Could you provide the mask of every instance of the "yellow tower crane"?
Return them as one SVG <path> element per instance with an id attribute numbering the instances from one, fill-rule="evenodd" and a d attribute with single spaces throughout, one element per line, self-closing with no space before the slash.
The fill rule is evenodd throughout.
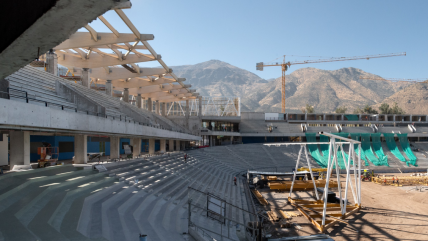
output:
<path id="1" fill-rule="evenodd" d="M 281 66 L 282 72 L 282 77 L 281 100 L 281 109 L 282 113 L 285 113 L 285 73 L 291 65 L 304 64 L 320 63 L 331 62 L 344 61 L 364 59 L 379 58 L 389 57 L 402 56 L 406 56 L 406 52 L 403 52 L 399 53 L 386 54 L 372 55 L 361 56 L 347 57 L 341 57 L 325 59 L 312 60 L 300 61 L 289 62 L 285 62 L 285 54 L 283 57 L 283 63 L 265 64 L 262 62 L 256 64 L 256 69 L 262 71 L 264 67 L 273 66 Z"/>

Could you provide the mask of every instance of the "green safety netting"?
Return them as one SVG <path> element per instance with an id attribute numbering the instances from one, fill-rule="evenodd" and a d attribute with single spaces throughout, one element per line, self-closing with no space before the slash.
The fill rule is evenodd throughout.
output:
<path id="1" fill-rule="evenodd" d="M 406 163 L 408 166 L 409 164 L 401 153 L 396 144 L 394 136 L 396 134 L 392 133 L 383 133 L 384 137 L 385 137 L 386 143 L 389 149 L 394 155 L 396 157 L 401 161 Z"/>
<path id="2" fill-rule="evenodd" d="M 327 163 L 326 159 L 325 162 L 319 151 L 318 146 L 317 144 L 308 144 L 307 146 L 310 154 L 320 167 L 325 168 L 327 167 Z M 317 142 L 316 137 L 316 133 L 305 133 L 307 143 L 308 142 Z"/>
<path id="3" fill-rule="evenodd" d="M 322 155 L 322 160 L 326 167 L 328 166 L 328 162 L 329 148 L 329 144 L 320 144 L 320 148 Z M 330 142 L 330 138 L 329 137 L 324 135 L 320 135 L 320 142 Z"/>
<path id="4" fill-rule="evenodd" d="M 346 117 L 348 121 L 358 121 L 359 119 L 359 115 L 345 115 L 345 117 Z"/>
<path id="5" fill-rule="evenodd" d="M 374 151 L 378 157 L 379 160 L 383 166 L 387 166 L 389 167 L 388 159 L 386 155 L 384 154 L 381 143 L 380 139 L 381 135 L 381 133 L 373 133 L 372 135 L 371 133 L 372 141 L 372 146 Z"/>
<path id="6" fill-rule="evenodd" d="M 362 150 L 358 148 L 358 144 L 354 144 L 354 148 L 356 155 L 357 159 L 358 157 L 358 153 L 361 152 L 361 160 L 363 160 L 365 164 L 365 166 L 369 166 L 369 164 L 365 156 L 363 151 Z M 361 134 L 359 133 L 351 133 L 350 136 L 351 134 L 351 139 L 359 141 L 361 140 Z"/>
<path id="7" fill-rule="evenodd" d="M 361 133 L 361 140 L 362 144 L 361 144 L 365 157 L 376 166 L 381 166 L 382 164 L 382 163 L 375 155 L 371 146 L 370 141 L 370 133 Z"/>
<path id="8" fill-rule="evenodd" d="M 407 134 L 397 134 L 397 136 L 399 139 L 401 146 L 403 150 L 407 156 L 409 160 L 408 162 L 408 166 L 410 164 L 414 166 L 418 166 L 416 164 L 417 158 L 413 153 L 410 147 L 410 145 L 408 141 Z"/>

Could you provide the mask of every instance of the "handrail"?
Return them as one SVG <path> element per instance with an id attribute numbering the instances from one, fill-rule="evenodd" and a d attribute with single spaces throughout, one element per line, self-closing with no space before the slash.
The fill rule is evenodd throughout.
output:
<path id="1" fill-rule="evenodd" d="M 0 95 L 5 94 L 9 100 L 12 97 L 19 99 L 25 99 L 26 103 L 29 103 L 29 101 L 44 103 L 46 108 L 47 107 L 52 106 L 56 106 L 61 107 L 61 110 L 72 110 L 77 113 L 86 113 L 87 115 L 92 114 L 98 117 L 107 118 L 111 117 L 113 120 L 117 120 L 131 123 L 131 120 L 125 116 L 122 119 L 122 115 L 106 115 L 108 114 L 101 115 L 97 112 L 90 111 L 84 110 L 86 111 L 80 111 L 76 108 L 47 101 L 34 98 L 33 98 L 29 95 L 27 91 L 22 90 L 9 87 L 7 87 L 7 92 L 1 91 L 0 90 Z M 137 124 L 154 128 L 168 130 L 173 131 L 173 128 L 167 129 L 162 126 L 158 126 L 134 121 L 134 124 Z M 14 92 L 22 92 L 26 96 L 11 93 L 11 91 Z M 192 133 L 190 133 L 179 130 L 180 131 L 174 131 L 176 132 L 190 134 Z M 37 97 L 36 95 L 33 96 Z"/>

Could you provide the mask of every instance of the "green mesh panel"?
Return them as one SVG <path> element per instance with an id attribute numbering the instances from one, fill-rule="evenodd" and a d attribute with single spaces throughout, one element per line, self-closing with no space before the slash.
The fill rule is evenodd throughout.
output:
<path id="1" fill-rule="evenodd" d="M 382 166 L 388 166 L 389 168 L 388 160 L 387 156 L 384 153 L 381 145 L 380 136 L 381 138 L 381 133 L 373 133 L 375 134 L 371 134 L 372 140 L 372 146 L 374 151 L 378 157 L 378 159 L 380 162 Z"/>
<path id="2" fill-rule="evenodd" d="M 376 166 L 381 166 L 382 164 L 380 160 L 375 156 L 372 148 L 370 142 L 370 133 L 361 133 L 361 140 L 362 144 L 361 144 L 365 157 Z"/>
<path id="3" fill-rule="evenodd" d="M 361 160 L 363 160 L 365 164 L 365 166 L 369 166 L 369 164 L 365 156 L 363 151 L 358 149 L 358 144 L 354 144 L 354 149 L 357 157 L 358 159 L 358 154 L 360 150 L 361 152 Z M 351 134 L 351 139 L 359 141 L 361 140 L 360 133 L 351 133 L 350 136 Z"/>
<path id="4" fill-rule="evenodd" d="M 324 163 L 327 165 L 328 161 L 329 149 L 329 144 L 320 144 L 320 149 L 322 154 L 323 162 Z M 330 138 L 328 136 L 320 135 L 320 142 L 330 142 Z"/>
<path id="5" fill-rule="evenodd" d="M 347 119 L 349 121 L 359 121 L 359 115 L 344 115 Z"/>
<path id="6" fill-rule="evenodd" d="M 313 158 L 318 164 L 320 166 L 323 168 L 326 168 L 328 163 L 324 162 L 323 158 L 320 153 L 317 144 L 308 144 L 307 147 L 310 154 Z M 316 133 L 305 133 L 307 143 L 308 142 L 317 142 L 316 137 Z"/>
<path id="7" fill-rule="evenodd" d="M 409 165 L 405 158 L 401 153 L 396 144 L 394 137 L 395 134 L 393 133 L 383 133 L 384 136 L 388 147 L 391 152 L 392 153 L 393 153 L 395 157 L 397 157 L 400 161 L 405 162 L 406 162 L 407 165 Z"/>
<path id="8" fill-rule="evenodd" d="M 410 163 L 412 166 L 417 166 L 416 164 L 417 158 L 413 153 L 410 147 L 410 145 L 408 141 L 407 134 L 397 134 L 397 138 L 398 137 L 402 148 L 409 160 L 407 163 L 408 167 Z"/>

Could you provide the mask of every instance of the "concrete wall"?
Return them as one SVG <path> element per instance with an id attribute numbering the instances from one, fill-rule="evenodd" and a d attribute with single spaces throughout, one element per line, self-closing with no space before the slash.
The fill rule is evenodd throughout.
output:
<path id="1" fill-rule="evenodd" d="M 66 86 L 57 80 L 56 83 L 56 92 L 58 95 L 63 97 L 67 99 L 68 101 L 76 104 L 78 110 L 82 110 L 91 112 L 88 114 L 96 115 L 97 112 L 100 116 L 105 116 L 105 107 L 101 106 L 97 103 L 91 99 L 81 94 Z"/>
<path id="2" fill-rule="evenodd" d="M 264 120 L 265 118 L 265 113 L 263 112 L 241 112 L 241 119 L 259 120 Z"/>
<path id="3" fill-rule="evenodd" d="M 200 131 L 201 123 L 200 118 L 196 116 L 192 116 L 187 119 L 186 118 L 185 116 L 167 116 L 168 118 L 169 119 L 175 123 L 185 128 L 190 130 L 193 135 L 200 135 Z"/>
<path id="4" fill-rule="evenodd" d="M 36 131 L 54 131 L 64 133 L 95 134 L 115 135 L 128 136 L 157 137 L 187 140 L 200 140 L 201 138 L 197 136 L 165 130 L 147 126 L 140 125 L 137 123 L 115 120 L 99 117 L 61 110 L 5 99 L 0 99 L 0 128 L 19 129 L 24 127 Z"/>

